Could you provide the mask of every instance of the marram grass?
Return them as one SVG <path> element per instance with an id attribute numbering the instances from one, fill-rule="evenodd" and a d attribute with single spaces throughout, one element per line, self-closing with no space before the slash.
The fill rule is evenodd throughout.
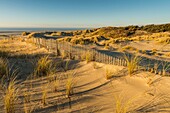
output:
<path id="1" fill-rule="evenodd" d="M 138 55 L 132 56 L 128 55 L 124 55 L 124 57 L 127 63 L 128 74 L 131 76 L 133 75 L 136 70 L 137 72 L 137 68 L 141 60 L 141 57 L 137 56 Z"/>

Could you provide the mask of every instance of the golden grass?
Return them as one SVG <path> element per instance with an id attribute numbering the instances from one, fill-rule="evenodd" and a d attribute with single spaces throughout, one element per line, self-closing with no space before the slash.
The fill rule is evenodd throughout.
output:
<path id="1" fill-rule="evenodd" d="M 42 94 L 41 101 L 43 106 L 45 106 L 47 103 L 47 99 L 46 101 L 48 90 L 47 92 L 48 86 L 48 84 L 44 84 L 46 85 L 42 86 Z"/>
<path id="2" fill-rule="evenodd" d="M 168 75 L 166 73 L 169 69 L 170 68 L 170 64 L 167 62 L 162 62 L 162 75 L 164 76 Z"/>
<path id="3" fill-rule="evenodd" d="M 158 43 L 163 44 L 169 44 L 170 42 L 170 37 L 162 37 L 164 38 L 160 38 L 158 42 Z"/>
<path id="4" fill-rule="evenodd" d="M 94 57 L 92 52 L 88 51 L 87 53 L 86 51 L 86 62 L 89 63 L 89 62 L 94 60 L 93 57 Z"/>
<path id="5" fill-rule="evenodd" d="M 127 55 L 125 53 L 124 57 L 127 63 L 127 65 L 128 73 L 131 77 L 132 75 L 136 70 L 137 72 L 137 68 L 141 60 L 142 59 L 138 56 L 137 55 L 133 56 Z"/>
<path id="6" fill-rule="evenodd" d="M 67 55 L 66 51 L 62 50 L 64 51 L 61 51 L 61 58 L 64 59 L 68 56 Z"/>
<path id="7" fill-rule="evenodd" d="M 5 58 L 0 58 L 0 79 L 8 75 L 8 60 Z"/>
<path id="8" fill-rule="evenodd" d="M 93 67 L 94 69 L 98 69 L 99 67 L 97 63 L 98 62 L 93 62 Z"/>
<path id="9" fill-rule="evenodd" d="M 53 88 L 53 92 L 56 92 L 58 90 L 59 86 L 59 78 L 57 78 L 55 77 L 51 84 L 52 88 Z"/>
<path id="10" fill-rule="evenodd" d="M 75 77 L 76 73 L 74 72 L 72 72 L 67 75 L 66 85 L 65 83 L 66 87 L 66 96 L 69 100 L 69 107 L 71 110 L 71 98 L 74 93 L 74 88 L 76 84 Z"/>
<path id="11" fill-rule="evenodd" d="M 24 91 L 24 101 L 25 103 L 29 103 L 31 100 L 31 92 L 30 91 L 26 91 L 25 93 Z"/>
<path id="12" fill-rule="evenodd" d="M 30 107 L 30 105 L 26 103 L 24 103 L 24 113 L 32 113 L 33 109 L 34 108 Z"/>
<path id="13" fill-rule="evenodd" d="M 68 77 L 66 81 L 66 96 L 69 97 L 74 93 L 73 90 L 76 83 L 75 78 L 75 74 L 77 73 L 73 72 L 70 72 L 72 73 L 68 74 Z"/>
<path id="14" fill-rule="evenodd" d="M 115 104 L 116 102 L 115 109 L 115 113 L 128 113 L 130 105 L 131 105 L 131 101 L 125 101 L 127 102 L 123 101 L 123 98 L 119 96 L 120 97 L 116 96 L 118 97 L 115 97 Z"/>
<path id="15" fill-rule="evenodd" d="M 113 72 L 107 68 L 106 67 L 105 74 L 105 78 L 108 80 L 112 78 L 113 76 Z"/>
<path id="16" fill-rule="evenodd" d="M 130 46 L 124 46 L 122 49 L 123 51 L 128 50 L 132 51 L 136 51 L 138 50 L 134 47 Z"/>
<path id="17" fill-rule="evenodd" d="M 65 70 L 66 72 L 69 68 L 70 61 L 68 59 L 65 63 L 64 71 Z"/>
<path id="18" fill-rule="evenodd" d="M 51 74 L 52 73 L 54 73 L 55 69 L 55 67 L 52 62 L 53 61 L 49 59 L 49 56 L 45 56 L 41 57 L 38 61 L 34 70 L 34 75 L 38 77 L 47 76 Z"/>
<path id="19" fill-rule="evenodd" d="M 82 53 L 80 57 L 81 59 L 83 62 L 86 58 L 86 53 L 83 53 L 83 55 Z"/>
<path id="20" fill-rule="evenodd" d="M 160 63 L 155 63 L 154 66 L 153 70 L 154 68 L 154 73 L 157 74 L 158 74 L 158 69 L 160 65 Z"/>
<path id="21" fill-rule="evenodd" d="M 15 113 L 15 105 L 18 98 L 18 89 L 16 85 L 16 78 L 13 78 L 9 83 L 9 84 L 6 89 L 5 91 L 4 100 L 4 104 L 5 112 L 8 113 Z"/>

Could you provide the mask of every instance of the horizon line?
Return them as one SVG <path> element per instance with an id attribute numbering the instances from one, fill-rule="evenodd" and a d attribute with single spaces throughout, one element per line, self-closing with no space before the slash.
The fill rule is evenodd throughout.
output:
<path id="1" fill-rule="evenodd" d="M 170 22 L 167 22 L 163 23 L 154 23 L 140 24 L 134 24 L 120 25 L 110 25 L 102 26 L 98 26 L 94 27 L 96 26 L 92 27 L 87 27 L 89 26 L 85 27 L 49 27 L 35 26 L 31 27 L 25 26 L 26 27 L 22 26 L 15 26 L 17 27 L 13 26 L 11 26 L 5 27 L 7 26 L 0 27 L 1 28 L 61 28 L 59 29 L 70 28 L 70 29 L 74 28 L 72 29 L 77 28 L 85 29 L 89 29 L 93 28 L 91 29 L 95 28 L 110 27 L 120 27 L 135 26 L 140 26 L 153 25 L 157 25 L 170 24 Z"/>

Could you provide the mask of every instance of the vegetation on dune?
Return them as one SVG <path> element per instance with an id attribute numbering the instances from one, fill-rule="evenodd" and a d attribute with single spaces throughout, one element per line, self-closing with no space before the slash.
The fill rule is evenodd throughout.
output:
<path id="1" fill-rule="evenodd" d="M 74 88 L 76 84 L 75 77 L 76 73 L 74 72 L 72 72 L 67 75 L 66 85 L 65 83 L 66 89 L 66 97 L 68 98 L 69 102 L 69 108 L 71 108 L 71 98 L 74 93 Z"/>
<path id="2" fill-rule="evenodd" d="M 132 55 L 126 54 L 128 55 L 124 54 L 124 57 L 127 63 L 127 65 L 128 73 L 131 77 L 133 73 L 136 72 L 140 62 L 141 62 L 141 58 L 139 56 L 135 55 L 136 56 Z"/>
<path id="3" fill-rule="evenodd" d="M 22 36 L 26 36 L 30 34 L 29 32 L 24 32 L 23 31 Z"/>
<path id="4" fill-rule="evenodd" d="M 3 77 L 4 79 L 8 74 L 8 70 L 9 70 L 8 66 L 8 62 L 7 59 L 1 58 L 0 59 L 0 81 Z"/>
<path id="5" fill-rule="evenodd" d="M 15 113 L 15 104 L 18 97 L 17 98 L 18 93 L 18 89 L 16 85 L 16 79 L 15 78 L 11 80 L 5 90 L 4 101 L 5 112 L 8 113 Z"/>
<path id="6" fill-rule="evenodd" d="M 45 56 L 41 57 L 37 62 L 34 70 L 34 75 L 37 77 L 47 76 L 55 72 L 55 67 L 53 63 L 52 64 L 52 60 L 49 59 L 49 56 Z"/>
<path id="7" fill-rule="evenodd" d="M 113 76 L 113 72 L 107 68 L 105 70 L 105 78 L 108 80 L 112 78 Z"/>
<path id="8" fill-rule="evenodd" d="M 129 112 L 129 108 L 130 108 L 132 102 L 129 100 L 125 102 L 124 100 L 123 102 L 123 98 L 118 96 L 116 96 L 115 99 L 115 113 L 128 113 Z"/>
<path id="9" fill-rule="evenodd" d="M 10 63 L 11 61 L 4 57 L 2 54 L 6 54 L 2 52 L 3 48 L 9 48 L 6 46 L 0 47 L 0 90 L 4 91 L 3 92 L 3 105 L 1 106 L 3 110 L 3 106 L 6 113 L 13 113 L 17 111 L 16 106 L 22 109 L 26 113 L 31 113 L 34 109 L 33 103 L 36 107 L 37 112 L 41 112 L 41 111 L 45 112 L 53 107 L 58 106 L 54 109 L 60 110 L 60 106 L 64 106 L 68 103 L 70 108 L 72 108 L 71 105 L 75 105 L 78 100 L 78 104 L 84 102 L 84 97 L 89 96 L 89 101 L 91 97 L 90 91 L 98 91 L 103 86 L 107 87 L 107 83 L 112 81 L 108 79 L 116 78 L 118 80 L 122 75 L 126 75 L 126 70 L 119 70 L 122 72 L 120 73 L 116 71 L 120 68 L 125 68 L 122 66 L 127 66 L 127 70 L 129 75 L 131 76 L 139 69 L 139 65 L 142 59 L 136 55 L 124 54 L 125 61 L 121 59 L 117 56 L 116 59 L 106 58 L 105 53 L 99 55 L 93 51 L 89 50 L 84 51 L 77 57 L 84 61 L 88 63 L 95 60 L 96 57 L 105 61 L 98 61 L 102 63 L 107 60 L 110 64 L 114 64 L 123 67 L 115 68 L 106 68 L 104 71 L 102 65 L 96 62 L 92 62 L 93 70 L 88 71 L 85 66 L 85 70 L 81 70 L 85 63 L 75 65 L 79 67 L 74 70 L 81 69 L 78 70 L 78 74 L 83 75 L 90 74 L 90 76 L 95 74 L 100 77 L 103 74 L 108 81 L 106 82 L 102 80 L 102 84 L 95 84 L 98 82 L 90 82 L 85 80 L 81 83 L 77 85 L 76 76 L 77 73 L 73 72 L 71 67 L 73 63 L 68 59 L 64 61 L 63 59 L 68 58 L 69 54 L 66 50 L 60 52 L 61 56 L 54 60 L 48 56 L 41 56 L 37 61 L 35 58 L 35 66 L 31 73 L 31 80 L 25 81 L 20 84 L 24 85 L 20 88 L 16 78 L 18 71 L 17 69 L 12 69 Z M 53 36 L 69 36 L 63 40 L 70 42 L 74 44 L 88 44 L 93 43 L 98 44 L 103 41 L 103 45 L 107 50 L 111 46 L 109 45 L 129 41 L 153 40 L 162 44 L 170 44 L 170 33 L 164 31 L 169 31 L 169 27 L 166 25 L 150 25 L 148 26 L 143 26 L 111 27 L 107 27 L 96 29 L 90 30 L 86 30 L 71 32 L 65 32 L 47 33 L 48 35 Z M 129 112 L 130 107 L 133 102 L 120 97 L 115 97 L 115 113 L 125 113 Z M 168 62 L 162 61 L 162 63 L 151 63 L 154 65 L 149 65 L 147 70 L 151 69 L 150 72 L 157 74 L 161 71 L 160 75 L 167 76 L 170 68 L 170 64 Z M 139 50 L 131 46 L 126 45 L 122 48 L 124 51 L 128 50 L 133 51 L 137 51 L 140 53 L 146 54 L 149 53 L 145 50 Z M 148 85 L 153 85 L 159 78 L 157 79 L 148 79 Z M 156 49 L 152 49 L 148 51 L 150 51 L 151 55 L 156 54 L 160 51 Z M 43 105 L 43 109 L 35 104 L 40 103 Z M 61 60 L 57 65 L 53 62 L 59 59 Z M 83 98 L 81 98 L 83 93 L 88 91 L 89 95 L 83 95 Z M 99 79 L 94 76 L 89 80 L 94 79 L 100 81 Z M 80 88 L 83 89 L 76 93 L 74 91 Z M 83 88 L 87 85 L 87 89 L 85 91 Z M 19 87 L 23 92 L 19 93 Z M 69 37 L 76 35 L 73 39 Z M 22 33 L 23 36 L 27 35 L 26 33 Z M 99 65 L 102 70 L 94 70 L 99 69 Z M 92 89 L 90 85 L 95 85 Z M 163 33 L 155 33 L 157 32 L 165 32 Z M 18 66 L 22 66 L 17 62 Z M 60 68 L 56 72 L 56 68 Z M 35 33 L 34 35 L 41 36 Z M 41 78 L 37 78 L 35 77 L 43 77 Z M 18 105 L 22 103 L 22 106 Z M 87 110 L 88 108 L 82 108 Z M 83 110 L 78 108 L 77 110 Z M 64 110 L 63 112 L 68 112 Z M 157 105 L 155 108 L 157 109 Z M 71 110 L 74 111 L 75 109 Z M 35 78 L 32 78 L 34 76 Z"/>

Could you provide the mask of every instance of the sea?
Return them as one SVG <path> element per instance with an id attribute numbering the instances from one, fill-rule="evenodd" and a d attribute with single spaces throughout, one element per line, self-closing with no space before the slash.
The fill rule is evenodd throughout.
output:
<path id="1" fill-rule="evenodd" d="M 0 26 L 0 33 L 11 32 L 21 32 L 25 31 L 29 32 L 34 31 L 69 31 L 80 30 L 89 29 L 87 28 L 1 28 Z"/>

